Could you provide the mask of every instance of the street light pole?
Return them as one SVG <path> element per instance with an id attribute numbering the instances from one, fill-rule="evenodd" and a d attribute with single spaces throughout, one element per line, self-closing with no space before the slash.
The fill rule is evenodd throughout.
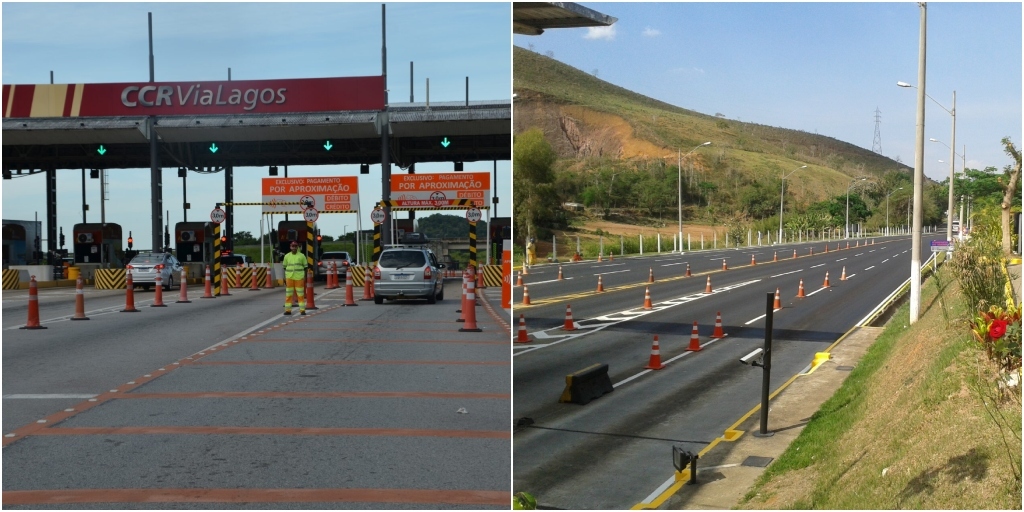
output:
<path id="1" fill-rule="evenodd" d="M 785 180 L 794 173 L 799 170 L 808 167 L 804 165 L 790 172 L 789 174 L 782 177 L 782 190 L 780 194 L 780 225 L 779 230 L 778 243 L 781 243 L 783 231 L 783 213 L 784 191 L 784 184 Z"/>
<path id="2" fill-rule="evenodd" d="M 914 181 L 914 196 L 912 236 L 911 278 L 909 314 L 910 325 L 916 323 L 920 316 L 921 282 L 921 234 L 923 207 L 924 145 L 925 112 L 926 60 L 927 3 L 919 3 L 920 15 L 918 86 Z"/>
<path id="3" fill-rule="evenodd" d="M 890 236 L 889 221 L 889 197 L 894 193 L 899 190 L 903 190 L 903 187 L 900 187 L 890 192 L 886 196 L 886 236 Z"/>
<path id="4" fill-rule="evenodd" d="M 677 155 L 678 161 L 677 165 L 678 175 L 677 181 L 678 191 L 678 239 L 677 237 L 678 251 L 682 254 L 682 213 L 681 190 L 681 162 L 683 157 L 689 155 L 701 147 L 712 144 L 710 140 L 695 147 L 685 155 L 681 155 L 681 150 L 677 150 Z"/>
<path id="5" fill-rule="evenodd" d="M 863 181 L 867 179 L 866 177 L 858 177 L 851 180 L 849 185 L 846 196 L 846 207 L 845 234 L 845 238 L 848 239 L 849 237 L 849 199 L 850 191 L 852 187 L 858 180 Z"/>

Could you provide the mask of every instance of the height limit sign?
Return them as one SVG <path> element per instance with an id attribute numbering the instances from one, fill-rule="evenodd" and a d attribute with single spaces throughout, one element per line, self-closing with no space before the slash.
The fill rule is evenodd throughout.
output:
<path id="1" fill-rule="evenodd" d="M 314 207 L 309 207 L 303 210 L 303 217 L 306 222 L 316 222 L 318 218 L 319 213 Z"/>
<path id="2" fill-rule="evenodd" d="M 480 221 L 482 217 L 482 213 L 480 209 L 475 207 L 471 207 L 473 208 L 468 209 L 466 213 L 466 217 L 469 222 L 474 224 Z"/>

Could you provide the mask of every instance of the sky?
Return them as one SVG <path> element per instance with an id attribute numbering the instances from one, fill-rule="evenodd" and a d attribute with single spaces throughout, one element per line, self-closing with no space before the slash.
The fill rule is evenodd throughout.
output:
<path id="1" fill-rule="evenodd" d="M 279 79 L 381 75 L 381 2 L 350 3 L 2 3 L 2 75 L 4 84 L 48 84 L 53 70 L 55 83 L 99 83 L 148 81 L 148 11 L 153 13 L 153 38 L 156 81 L 226 80 L 229 67 L 232 80 Z M 509 100 L 511 96 L 511 8 L 509 3 L 387 3 L 387 45 L 389 100 L 392 104 L 409 102 L 409 61 L 414 62 L 415 101 L 426 100 L 426 79 L 430 79 L 430 102 L 464 101 L 466 76 L 470 81 L 470 100 Z M 120 224 L 126 235 L 131 231 L 137 248 L 151 248 L 150 173 L 148 169 L 110 169 L 105 221 Z M 2 218 L 33 221 L 37 212 L 46 234 L 45 176 L 38 175 L 2 181 Z M 206 221 L 215 203 L 223 201 L 224 174 L 202 175 L 190 172 L 187 179 L 188 221 Z M 81 170 L 57 170 L 58 221 L 69 241 L 74 224 L 82 222 Z M 262 178 L 269 176 L 266 167 L 234 169 L 234 196 L 236 202 L 260 202 Z M 175 167 L 163 168 L 163 201 L 170 227 L 183 220 L 182 183 Z M 372 229 L 369 212 L 381 196 L 380 165 L 370 165 L 371 174 L 359 177 L 363 229 Z M 497 161 L 498 205 L 490 216 L 511 216 L 511 162 Z M 358 165 L 289 166 L 289 176 L 359 176 Z M 322 233 L 336 237 L 356 229 L 356 214 L 323 214 L 317 223 Z M 235 207 L 235 231 L 261 232 L 259 207 Z M 88 222 L 100 222 L 99 180 L 87 179 Z M 452 171 L 451 163 L 417 164 L 416 174 Z M 465 162 L 465 171 L 494 173 L 494 161 Z M 437 212 L 417 212 L 418 219 Z M 444 213 L 462 216 L 461 210 Z M 393 165 L 392 173 L 405 172 Z"/>
<path id="2" fill-rule="evenodd" d="M 880 111 L 881 154 L 912 166 L 915 158 L 917 89 L 897 87 L 897 80 L 917 85 L 920 26 L 920 11 L 916 3 L 609 3 L 583 1 L 582 5 L 619 19 L 612 27 L 550 30 L 539 36 L 514 35 L 514 45 L 543 54 L 553 52 L 555 59 L 621 87 L 682 107 L 710 115 L 723 114 L 726 118 L 810 132 L 832 137 L 871 150 L 874 142 L 876 108 Z M 1003 167 L 1013 162 L 999 141 L 1006 136 L 1022 148 L 1022 3 L 960 3 L 928 2 L 925 92 L 940 105 L 926 98 L 924 174 L 938 181 L 949 178 L 949 148 L 928 138 L 951 144 L 953 94 L 956 90 L 956 172 L 961 172 L 965 155 L 967 168 Z"/>

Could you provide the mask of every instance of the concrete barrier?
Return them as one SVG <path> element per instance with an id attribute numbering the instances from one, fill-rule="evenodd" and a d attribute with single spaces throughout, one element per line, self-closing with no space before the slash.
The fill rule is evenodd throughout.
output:
<path id="1" fill-rule="evenodd" d="M 608 364 L 596 364 L 566 376 L 566 386 L 559 400 L 560 403 L 573 403 L 584 405 L 595 399 L 613 391 L 614 389 L 608 375 Z"/>

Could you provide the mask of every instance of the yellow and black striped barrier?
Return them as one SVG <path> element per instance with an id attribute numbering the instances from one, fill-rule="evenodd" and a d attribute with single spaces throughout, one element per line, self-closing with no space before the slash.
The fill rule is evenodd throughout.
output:
<path id="1" fill-rule="evenodd" d="M 484 284 L 488 287 L 500 287 L 503 283 L 502 267 L 499 265 L 484 265 L 482 267 L 484 274 Z"/>
<path id="2" fill-rule="evenodd" d="M 19 270 L 9 270 L 2 270 L 2 290 L 19 289 Z"/>
<path id="3" fill-rule="evenodd" d="M 257 280 L 257 287 L 262 288 L 266 281 L 267 271 L 267 267 L 227 267 L 226 272 L 229 286 L 236 287 L 236 273 L 241 273 L 241 286 L 247 288 L 251 287 L 251 280 L 254 272 Z"/>
<path id="4" fill-rule="evenodd" d="M 94 274 L 95 280 L 95 289 L 126 289 L 126 269 L 96 269 Z"/>

